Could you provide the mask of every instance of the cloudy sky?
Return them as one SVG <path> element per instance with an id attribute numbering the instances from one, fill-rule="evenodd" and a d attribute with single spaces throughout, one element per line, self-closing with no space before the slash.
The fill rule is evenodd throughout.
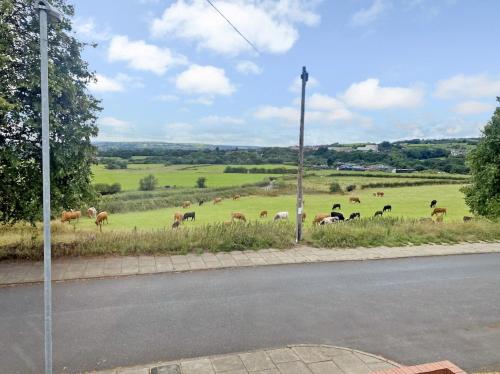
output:
<path id="1" fill-rule="evenodd" d="M 306 64 L 309 74 L 306 102 L 306 144 L 315 144 L 424 138 L 477 136 L 495 108 L 495 96 L 500 95 L 500 52 L 496 27 L 500 3 L 496 0 L 212 0 L 215 4 L 258 49 L 256 53 L 205 0 L 73 0 L 75 7 L 74 29 L 80 39 L 98 43 L 98 47 L 87 49 L 84 55 L 99 80 L 89 88 L 102 102 L 104 109 L 99 120 L 100 134 L 98 140 L 134 141 L 139 140 L 245 145 L 295 145 L 298 140 L 300 76 L 302 66 Z"/>

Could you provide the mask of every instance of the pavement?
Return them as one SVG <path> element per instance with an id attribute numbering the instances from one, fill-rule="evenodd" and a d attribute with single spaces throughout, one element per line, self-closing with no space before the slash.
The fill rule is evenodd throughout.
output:
<path id="1" fill-rule="evenodd" d="M 88 374 L 232 374 L 368 374 L 374 371 L 386 370 L 400 367 L 400 365 L 382 357 L 351 349 L 326 345 L 310 345 L 294 345 L 270 349 L 181 360 L 123 368 L 119 368 L 103 371 L 94 371 Z"/>
<path id="2" fill-rule="evenodd" d="M 499 371 L 500 365 L 500 253 L 366 261 L 349 261 L 250 267 L 74 281 L 56 282 L 53 289 L 54 364 L 56 373 L 67 372 L 75 373 L 190 358 L 212 356 L 306 343 L 342 346 L 372 353 L 406 365 L 449 360 L 468 371 Z M 43 284 L 26 284 L 20 286 L 0 288 L 0 373 L 39 373 L 43 363 Z"/>
<path id="3" fill-rule="evenodd" d="M 52 277 L 54 281 L 125 276 L 141 274 L 150 274 L 239 267 L 300 263 L 363 260 L 465 254 L 486 253 L 500 252 L 500 243 L 486 243 L 468 243 L 449 245 L 431 245 L 396 247 L 385 247 L 338 249 L 328 249 L 300 246 L 287 250 L 267 249 L 256 251 L 251 250 L 226 252 L 163 256 L 86 257 L 65 258 L 53 260 Z M 10 285 L 26 283 L 34 283 L 43 281 L 43 262 L 15 261 L 0 262 L 0 285 Z"/>

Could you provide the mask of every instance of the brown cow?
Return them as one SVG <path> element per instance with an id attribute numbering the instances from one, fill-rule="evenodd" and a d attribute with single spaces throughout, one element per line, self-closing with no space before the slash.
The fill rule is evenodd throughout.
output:
<path id="1" fill-rule="evenodd" d="M 179 212 L 175 212 L 174 215 L 174 221 L 182 221 L 183 219 L 183 213 Z"/>
<path id="2" fill-rule="evenodd" d="M 234 212 L 232 213 L 231 214 L 231 219 L 232 221 L 236 220 L 240 220 L 246 222 L 246 216 L 245 218 L 244 214 L 238 212 Z"/>
<path id="3" fill-rule="evenodd" d="M 186 208 L 190 207 L 191 203 L 190 201 L 185 201 L 183 202 L 182 203 L 182 208 Z"/>
<path id="4" fill-rule="evenodd" d="M 441 214 L 439 215 L 445 215 L 447 212 L 447 208 L 434 208 L 433 213 L 432 211 L 431 216 L 437 215 Z"/>
<path id="5" fill-rule="evenodd" d="M 383 197 L 384 196 L 384 192 L 380 191 L 376 192 L 376 195 L 379 197 Z"/>
<path id="6" fill-rule="evenodd" d="M 352 203 L 360 203 L 360 201 L 359 197 L 350 197 L 349 200 Z"/>
<path id="7" fill-rule="evenodd" d="M 263 210 L 264 211 L 261 211 L 259 216 L 261 217 L 259 218 L 267 217 L 268 213 L 268 212 L 267 210 Z"/>
<path id="8" fill-rule="evenodd" d="M 215 199 L 214 197 L 213 204 L 217 204 L 221 202 L 222 200 L 222 198 L 218 197 L 216 197 Z"/>
<path id="9" fill-rule="evenodd" d="M 473 219 L 473 217 L 469 216 L 464 216 L 463 219 L 464 222 L 472 221 Z"/>
<path id="10" fill-rule="evenodd" d="M 306 219 L 307 215 L 304 211 L 302 214 L 301 220 L 303 224 L 304 223 Z"/>
<path id="11" fill-rule="evenodd" d="M 70 221 L 76 219 L 78 223 L 80 216 L 81 218 L 81 212 L 79 211 L 73 211 L 74 210 L 67 212 L 68 211 L 64 211 L 62 212 L 61 221 L 62 223 L 67 222 L 65 221 L 72 222 Z"/>
<path id="12" fill-rule="evenodd" d="M 172 229 L 175 229 L 179 227 L 181 223 L 181 221 L 177 220 L 172 224 Z"/>
<path id="13" fill-rule="evenodd" d="M 237 200 L 240 199 L 240 195 L 238 194 L 234 195 L 232 198 L 233 200 Z"/>
<path id="14" fill-rule="evenodd" d="M 316 225 L 320 223 L 324 218 L 329 217 L 330 217 L 330 214 L 326 213 L 319 213 L 318 215 L 317 213 L 313 221 L 313 225 Z"/>
<path id="15" fill-rule="evenodd" d="M 104 212 L 101 212 L 97 215 L 95 223 L 97 226 L 101 226 L 104 222 L 108 223 L 108 214 L 106 211 L 102 211 Z"/>

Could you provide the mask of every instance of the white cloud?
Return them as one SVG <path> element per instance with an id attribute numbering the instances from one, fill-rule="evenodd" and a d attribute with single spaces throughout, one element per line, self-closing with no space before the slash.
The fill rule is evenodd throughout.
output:
<path id="1" fill-rule="evenodd" d="M 327 95 L 319 94 L 313 94 L 306 102 L 309 108 L 315 110 L 328 112 L 326 117 L 329 121 L 344 120 L 352 120 L 355 116 L 351 111 L 347 109 L 344 103 L 335 98 L 331 97 Z"/>
<path id="2" fill-rule="evenodd" d="M 96 74 L 96 82 L 89 82 L 89 90 L 96 92 L 116 92 L 123 91 L 124 87 L 123 83 L 120 79 L 107 77 L 100 74 Z"/>
<path id="3" fill-rule="evenodd" d="M 302 81 L 300 77 L 296 77 L 288 89 L 292 92 L 297 93 L 301 92 L 302 86 Z M 313 77 L 309 76 L 308 80 L 306 84 L 307 89 L 311 89 L 315 88 L 319 86 L 319 81 Z"/>
<path id="4" fill-rule="evenodd" d="M 188 69 L 181 73 L 175 78 L 175 83 L 178 90 L 191 94 L 212 95 L 223 95 L 227 96 L 232 94 L 235 90 L 235 89 L 226 75 L 224 69 L 219 68 L 212 66 L 191 65 Z"/>
<path id="5" fill-rule="evenodd" d="M 437 87 L 435 93 L 436 96 L 442 98 L 465 97 L 473 98 L 482 97 L 493 97 L 500 95 L 500 79 L 495 79 L 483 74 L 467 76 L 463 74 L 459 74 L 448 79 L 441 80 L 437 83 Z"/>
<path id="6" fill-rule="evenodd" d="M 81 37 L 85 39 L 90 39 L 100 41 L 108 40 L 111 36 L 110 32 L 108 27 L 98 26 L 95 21 L 94 18 L 90 17 L 84 19 L 78 17 L 74 19 L 72 27 L 75 32 Z"/>
<path id="7" fill-rule="evenodd" d="M 99 125 L 102 125 L 112 129 L 112 130 L 122 132 L 127 131 L 133 128 L 133 126 L 130 122 L 122 120 L 116 118 L 111 116 L 107 116 L 99 119 L 98 122 Z"/>
<path id="8" fill-rule="evenodd" d="M 161 48 L 153 44 L 149 44 L 142 40 L 134 41 L 130 41 L 127 36 L 114 36 L 111 40 L 108 51 L 108 60 L 112 62 L 117 61 L 122 61 L 126 62 L 130 68 L 140 70 L 153 72 L 158 75 L 164 74 L 169 68 L 180 65 L 186 64 L 187 60 L 184 56 L 175 54 L 167 48 Z"/>
<path id="9" fill-rule="evenodd" d="M 488 112 L 493 112 L 495 105 L 477 101 L 470 100 L 472 101 L 466 101 L 458 103 L 452 110 L 458 114 L 465 115 L 470 115 Z"/>
<path id="10" fill-rule="evenodd" d="M 256 111 L 253 115 L 258 119 L 264 119 L 262 120 L 275 119 L 282 120 L 286 122 L 299 122 L 300 116 L 300 112 L 298 109 L 290 107 L 263 106 Z"/>
<path id="11" fill-rule="evenodd" d="M 356 26 L 363 26 L 373 22 L 378 18 L 390 7 L 390 3 L 386 0 L 374 0 L 372 4 L 368 8 L 364 8 L 353 14 L 351 18 L 351 25 Z"/>
<path id="12" fill-rule="evenodd" d="M 200 119 L 201 124 L 202 123 L 209 124 L 236 124 L 234 125 L 244 124 L 245 122 L 243 119 L 229 116 L 222 116 L 212 115 Z"/>
<path id="13" fill-rule="evenodd" d="M 251 61 L 246 60 L 244 61 L 240 61 L 236 66 L 236 70 L 243 74 L 247 75 L 251 74 L 258 75 L 262 73 L 262 69 L 258 65 Z"/>
<path id="14" fill-rule="evenodd" d="M 283 53 L 289 50 L 297 40 L 299 35 L 296 24 L 304 24 L 310 26 L 318 24 L 320 18 L 315 9 L 319 1 L 297 0 L 234 0 L 230 1 L 221 0 L 216 3 L 218 8 L 257 48 L 260 52 L 277 53 Z M 173 36 L 193 41 L 201 48 L 209 49 L 221 54 L 234 55 L 253 50 L 205 0 L 177 0 L 165 10 L 162 16 L 153 20 L 151 27 L 152 34 L 157 37 L 166 36 Z"/>
<path id="15" fill-rule="evenodd" d="M 350 106 L 366 109 L 382 109 L 398 107 L 413 107 L 417 106 L 422 102 L 423 96 L 423 90 L 418 87 L 413 87 L 409 88 L 403 87 L 381 87 L 378 79 L 371 78 L 358 83 L 353 83 L 342 96 L 343 100 Z"/>

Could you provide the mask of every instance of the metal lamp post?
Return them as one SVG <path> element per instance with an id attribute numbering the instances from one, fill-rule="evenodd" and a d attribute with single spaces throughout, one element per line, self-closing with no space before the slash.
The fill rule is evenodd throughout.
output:
<path id="1" fill-rule="evenodd" d="M 41 95 L 42 129 L 42 158 L 43 180 L 43 211 L 44 233 L 44 342 L 45 374 L 52 374 L 52 306 L 51 269 L 51 235 L 50 220 L 51 216 L 50 205 L 50 158 L 49 113 L 48 80 L 48 34 L 47 30 L 48 20 L 61 21 L 62 17 L 61 13 L 50 5 L 48 1 L 40 0 L 37 7 L 39 11 L 40 21 L 40 49 L 41 71 Z"/>

